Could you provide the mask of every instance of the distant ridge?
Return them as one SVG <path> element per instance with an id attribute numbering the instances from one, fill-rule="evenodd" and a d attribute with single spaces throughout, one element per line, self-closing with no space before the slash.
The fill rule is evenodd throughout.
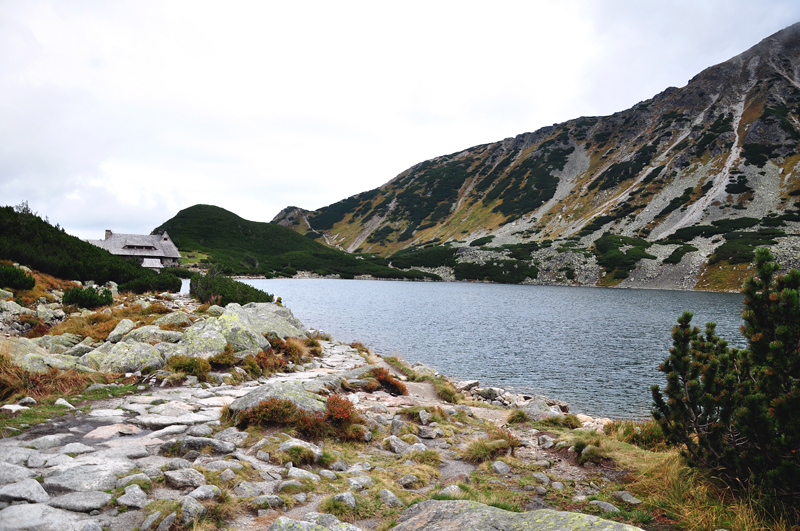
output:
<path id="1" fill-rule="evenodd" d="M 536 267 L 541 273 L 525 282 L 551 284 L 591 284 L 684 289 L 737 289 L 755 246 L 768 245 L 783 264 L 800 267 L 800 214 L 795 205 L 800 192 L 797 167 L 800 151 L 800 24 L 794 24 L 728 61 L 703 70 L 683 88 L 671 87 L 631 108 L 609 116 L 580 118 L 415 164 L 382 186 L 314 211 L 287 207 L 272 221 L 349 252 L 367 252 L 389 257 L 404 250 L 405 265 L 414 265 L 408 254 L 426 246 L 449 244 L 452 260 L 483 265 L 489 260 L 502 260 L 509 267 Z M 491 237 L 483 246 L 469 244 Z"/>

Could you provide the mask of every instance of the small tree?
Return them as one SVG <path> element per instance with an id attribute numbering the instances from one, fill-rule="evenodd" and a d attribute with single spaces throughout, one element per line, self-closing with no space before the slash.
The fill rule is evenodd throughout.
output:
<path id="1" fill-rule="evenodd" d="M 710 469 L 729 482 L 762 488 L 784 495 L 800 497 L 800 347 L 800 272 L 793 270 L 785 275 L 775 275 L 779 267 L 767 249 L 757 249 L 756 254 L 756 274 L 745 282 L 742 334 L 748 339 L 748 349 L 730 349 L 726 342 L 717 337 L 714 323 L 708 323 L 704 336 L 697 327 L 690 327 L 692 313 L 684 312 L 673 329 L 673 346 L 668 357 L 658 369 L 666 374 L 667 385 L 663 392 L 657 385 L 652 388 L 654 418 L 661 426 L 668 441 L 681 445 L 691 464 Z"/>

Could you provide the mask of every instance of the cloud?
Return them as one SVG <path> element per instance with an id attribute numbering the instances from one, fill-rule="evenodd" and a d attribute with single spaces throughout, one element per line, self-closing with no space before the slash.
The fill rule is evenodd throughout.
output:
<path id="1" fill-rule="evenodd" d="M 788 1 L 753 2 L 713 0 L 705 3 L 572 0 L 563 2 L 406 2 L 399 4 L 367 2 L 239 2 L 225 5 L 211 2 L 12 2 L 0 4 L 0 196 L 10 205 L 27 199 L 33 208 L 82 238 L 96 238 L 107 228 L 122 232 L 147 232 L 193 203 L 215 204 L 252 220 L 268 221 L 288 204 L 315 209 L 382 184 L 422 160 L 515 135 L 579 116 L 617 112 L 672 85 L 681 85 L 704 68 L 740 53 L 766 36 L 800 19 L 800 6 Z"/>

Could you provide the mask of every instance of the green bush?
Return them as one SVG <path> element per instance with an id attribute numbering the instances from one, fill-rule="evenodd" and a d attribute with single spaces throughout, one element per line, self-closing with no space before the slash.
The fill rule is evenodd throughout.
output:
<path id="1" fill-rule="evenodd" d="M 67 289 L 64 293 L 62 301 L 64 305 L 76 305 L 83 308 L 91 309 L 103 306 L 107 306 L 113 303 L 113 297 L 110 290 L 105 289 L 100 293 L 92 287 L 82 288 L 77 287 Z"/>
<path id="2" fill-rule="evenodd" d="M 11 265 L 0 265 L 0 289 L 2 287 L 21 290 L 27 290 L 32 289 L 35 285 L 35 281 L 33 277 L 22 270 Z"/>
<path id="3" fill-rule="evenodd" d="M 224 306 L 230 303 L 246 304 L 252 302 L 273 302 L 273 296 L 263 291 L 225 276 L 218 267 L 212 267 L 205 276 L 197 275 L 192 276 L 190 283 L 190 294 L 204 303 L 213 303 Z"/>
<path id="4" fill-rule="evenodd" d="M 658 369 L 666 375 L 667 385 L 663 392 L 657 385 L 652 388 L 654 418 L 659 424 L 668 442 L 680 445 L 692 465 L 709 469 L 732 485 L 761 489 L 767 493 L 793 498 L 796 505 L 800 496 L 800 424 L 797 420 L 800 399 L 800 271 L 794 270 L 785 275 L 774 275 L 780 267 L 766 248 L 756 250 L 756 274 L 745 282 L 743 292 L 745 296 L 742 332 L 748 341 L 748 349 L 729 348 L 727 342 L 716 336 L 714 323 L 708 323 L 704 334 L 690 325 L 692 314 L 686 311 L 673 329 L 673 344 L 669 356 Z"/>

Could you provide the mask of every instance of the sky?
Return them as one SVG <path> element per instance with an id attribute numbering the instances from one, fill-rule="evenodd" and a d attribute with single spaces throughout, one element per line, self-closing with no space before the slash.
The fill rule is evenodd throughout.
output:
<path id="1" fill-rule="evenodd" d="M 702 0 L 416 1 L 390 2 L 362 1 L 83 1 L 0 0 L 0 205 L 19 205 L 25 200 L 34 212 L 83 239 L 102 239 L 105 228 L 124 233 L 147 233 L 185 208 L 198 204 L 214 204 L 253 221 L 269 222 L 287 205 L 316 209 L 383 184 L 416 163 L 582 116 L 607 115 L 630 107 L 672 86 L 680 87 L 705 68 L 723 62 L 800 19 L 800 3 L 795 0 Z"/>

